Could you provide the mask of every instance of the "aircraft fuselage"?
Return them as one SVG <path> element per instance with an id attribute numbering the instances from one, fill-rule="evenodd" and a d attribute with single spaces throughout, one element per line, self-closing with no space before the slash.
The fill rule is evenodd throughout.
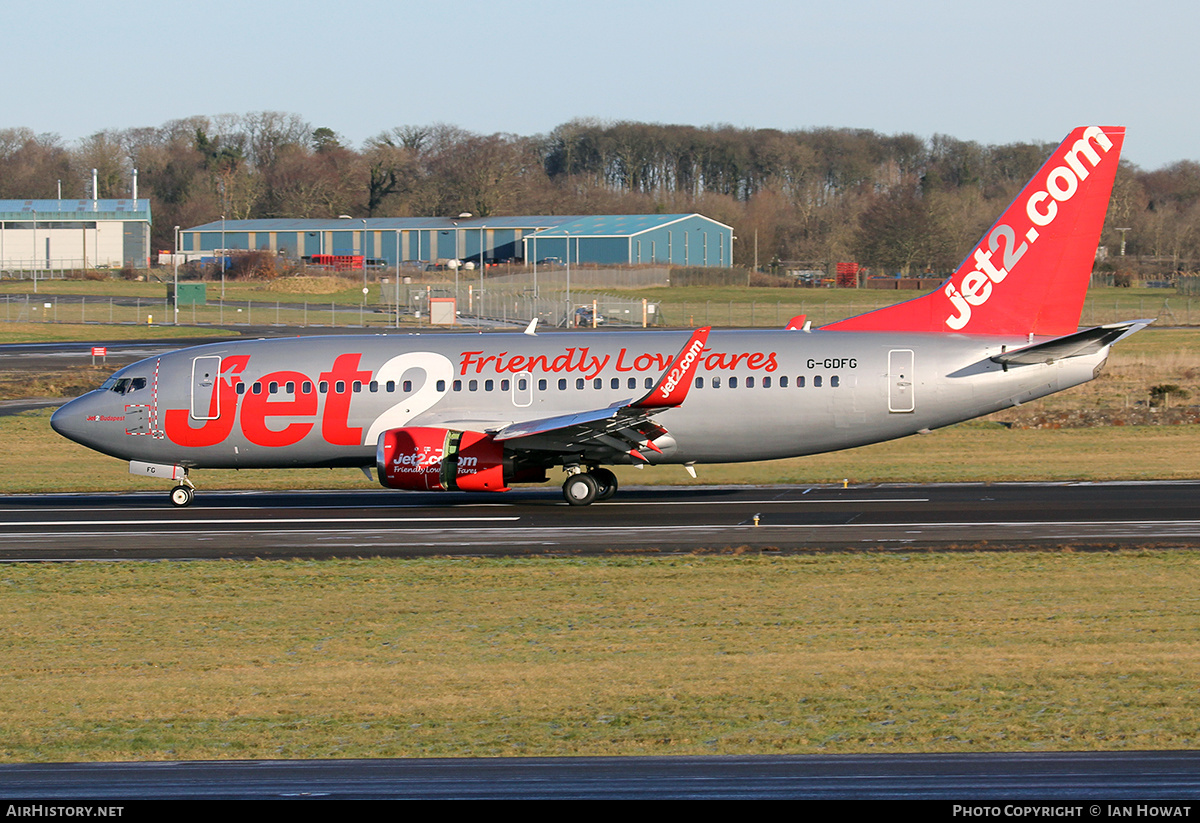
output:
<path id="1" fill-rule="evenodd" d="M 54 417 L 54 426 L 69 437 L 117 458 L 198 468 L 369 466 L 375 463 L 379 434 L 411 425 L 491 432 L 512 423 L 607 406 L 643 396 L 675 357 L 688 331 L 525 334 L 441 333 L 272 339 L 204 345 L 141 361 L 118 371 L 103 387 L 67 404 Z M 745 330 L 712 332 L 701 354 L 686 403 L 655 415 L 670 432 L 646 457 L 649 463 L 718 463 L 792 457 L 879 442 L 973 418 L 1085 382 L 1093 377 L 1109 351 L 1049 363 L 1003 367 L 988 357 L 1029 344 L 1029 338 L 909 333 Z M 635 462 L 608 454 L 582 451 L 584 461 Z"/>

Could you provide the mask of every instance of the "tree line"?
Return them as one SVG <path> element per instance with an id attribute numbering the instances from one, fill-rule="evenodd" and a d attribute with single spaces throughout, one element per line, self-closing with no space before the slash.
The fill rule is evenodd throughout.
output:
<path id="1" fill-rule="evenodd" d="M 189 227 L 218 219 L 351 217 L 546 214 L 701 213 L 734 227 L 736 263 L 823 268 L 838 260 L 854 260 L 884 273 L 944 273 L 952 269 L 1052 151 L 1055 144 L 983 145 L 946 136 L 883 135 L 870 130 L 827 128 L 794 131 L 574 120 L 541 135 L 479 134 L 446 124 L 394 127 L 353 148 L 330 127 L 316 127 L 293 113 L 259 112 L 168 121 L 163 126 L 101 131 L 73 143 L 26 128 L 0 128 L 0 199 L 23 199 L 91 197 L 92 168 L 97 170 L 99 198 L 130 197 L 132 169 L 138 169 L 139 195 L 151 200 L 153 248 L 171 249 L 174 225 Z M 1157 270 L 1195 269 L 1200 256 L 1200 164 L 1186 160 L 1149 172 L 1122 160 L 1102 241 L 1116 255 L 1125 227 L 1127 261 L 1151 257 Z"/>

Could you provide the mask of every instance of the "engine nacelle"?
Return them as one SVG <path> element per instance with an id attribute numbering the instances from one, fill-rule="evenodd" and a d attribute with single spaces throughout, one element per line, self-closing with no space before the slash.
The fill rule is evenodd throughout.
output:
<path id="1" fill-rule="evenodd" d="M 377 470 L 380 483 L 389 488 L 415 490 L 507 491 L 506 481 L 512 478 L 511 462 L 506 464 L 503 445 L 496 442 L 491 434 L 426 427 L 409 427 L 386 431 L 380 435 L 377 445 Z"/>

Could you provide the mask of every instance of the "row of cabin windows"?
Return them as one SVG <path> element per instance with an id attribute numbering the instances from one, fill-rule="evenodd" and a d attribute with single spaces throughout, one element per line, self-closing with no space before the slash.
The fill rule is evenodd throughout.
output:
<path id="1" fill-rule="evenodd" d="M 789 377 L 785 375 L 774 378 L 769 375 L 758 377 L 752 375 L 741 379 L 737 376 L 729 376 L 724 384 L 729 388 L 770 388 L 774 386 L 789 388 Z M 509 379 L 453 380 L 453 391 L 477 391 L 493 392 L 498 388 L 503 392 L 511 391 L 512 384 Z M 405 393 L 411 393 L 413 389 L 412 380 L 380 382 L 374 381 L 365 384 L 357 380 L 350 384 L 351 392 L 360 393 L 365 389 L 372 394 L 382 390 L 393 394 L 398 388 Z M 284 393 L 296 394 L 297 385 L 294 381 L 281 384 L 272 381 L 266 384 L 265 391 L 270 394 Z M 321 394 L 329 393 L 330 384 L 324 380 L 314 385 L 310 380 L 299 384 L 300 394 L 313 394 L 314 388 Z M 236 389 L 240 396 L 248 391 L 258 396 L 264 392 L 264 386 L 260 381 L 249 385 L 239 382 Z M 348 389 L 345 381 L 337 381 L 333 387 L 335 393 L 342 394 Z M 712 376 L 707 384 L 719 389 L 723 385 L 721 376 Z M 518 391 L 527 391 L 529 380 L 519 377 L 516 381 Z M 583 378 L 575 378 L 575 390 L 584 390 L 589 381 Z M 594 378 L 590 381 L 593 389 L 601 389 L 605 386 L 603 378 Z M 612 390 L 620 390 L 622 378 L 610 378 L 609 385 Z M 626 389 L 637 390 L 638 378 L 626 378 Z M 823 377 L 815 374 L 812 378 L 812 387 L 819 388 L 823 386 Z M 537 384 L 538 391 L 547 391 L 549 384 L 548 379 L 538 379 Z M 564 392 L 568 387 L 568 379 L 561 378 L 557 380 L 557 389 Z M 794 385 L 798 388 L 806 387 L 806 376 L 795 377 Z M 829 377 L 829 386 L 835 388 L 841 384 L 838 374 Z M 694 384 L 698 390 L 706 387 L 705 377 L 696 377 Z M 440 379 L 435 386 L 438 392 L 446 392 L 446 382 Z M 653 389 L 654 378 L 646 377 L 643 389 Z"/>
<path id="2" fill-rule="evenodd" d="M 768 374 L 759 378 L 752 375 L 744 378 L 741 384 L 744 388 L 754 388 L 758 386 L 762 388 L 770 388 L 774 385 L 783 388 L 789 388 L 789 377 L 785 375 L 777 377 L 777 382 L 773 384 L 773 377 Z M 813 375 L 812 380 L 812 386 L 817 389 L 824 386 L 823 375 Z M 794 385 L 798 388 L 806 388 L 806 376 L 800 375 L 795 378 Z M 735 376 L 730 376 L 727 381 L 727 388 L 739 388 L 739 378 Z M 840 387 L 840 376 L 832 375 L 829 379 L 828 387 L 835 388 Z M 716 388 L 721 388 L 721 379 L 718 375 L 711 378 L 711 387 Z M 695 388 L 700 389 L 705 387 L 704 378 L 698 376 L 695 380 Z"/>
<path id="3" fill-rule="evenodd" d="M 789 385 L 789 376 L 780 376 L 774 384 L 772 376 L 748 376 L 742 379 L 740 385 L 738 376 L 729 376 L 725 385 L 729 388 L 737 388 L 741 385 L 746 388 L 770 388 L 774 385 L 786 389 Z M 472 379 L 465 382 L 466 391 L 479 391 L 481 382 L 483 391 L 488 392 L 495 390 L 496 381 L 489 379 L 481 381 Z M 621 390 L 622 378 L 610 378 L 608 387 L 614 390 Z M 575 390 L 582 390 L 586 388 L 589 381 L 583 378 L 575 378 Z M 601 378 L 594 378 L 590 380 L 592 389 L 603 389 L 605 381 Z M 626 389 L 637 390 L 638 378 L 626 378 Z M 710 379 L 710 385 L 714 388 L 720 388 L 722 384 L 722 377 L 713 375 Z M 823 387 L 823 377 L 815 374 L 812 378 L 812 386 L 818 388 Z M 796 376 L 794 386 L 803 389 L 806 385 L 806 376 Z M 559 378 L 557 382 L 557 389 L 564 392 L 568 387 L 568 379 Z M 834 375 L 829 378 L 829 387 L 840 387 L 840 376 Z M 537 384 L 538 391 L 548 390 L 548 379 L 538 379 Z M 644 390 L 653 389 L 655 378 L 644 378 Z M 696 376 L 694 385 L 698 389 L 705 388 L 705 378 Z M 509 379 L 499 380 L 500 391 L 508 391 L 510 387 Z M 464 387 L 464 380 L 454 380 L 453 391 L 462 391 Z M 524 391 L 528 388 L 526 379 L 519 379 L 517 382 L 519 391 Z M 438 391 L 445 391 L 445 385 L 443 381 L 438 381 Z"/>
<path id="4" fill-rule="evenodd" d="M 260 381 L 248 385 L 239 381 L 236 387 L 237 394 L 242 395 L 248 393 L 259 395 L 265 391 L 270 394 L 276 394 L 282 391 L 288 394 L 296 394 L 297 383 L 291 380 L 283 384 L 273 381 L 263 385 Z M 350 386 L 353 393 L 360 393 L 365 389 L 371 393 L 377 393 L 382 390 L 389 393 L 397 392 L 397 388 L 406 393 L 410 393 L 414 387 L 412 381 L 406 380 L 401 382 L 393 381 L 380 382 L 374 381 L 365 384 L 360 381 L 354 381 Z M 300 394 L 306 395 L 314 393 L 314 388 L 321 394 L 329 393 L 330 385 L 328 381 L 321 381 L 315 385 L 310 381 L 303 381 L 299 386 Z M 338 381 L 332 385 L 334 392 L 339 394 L 347 392 L 346 381 Z"/>

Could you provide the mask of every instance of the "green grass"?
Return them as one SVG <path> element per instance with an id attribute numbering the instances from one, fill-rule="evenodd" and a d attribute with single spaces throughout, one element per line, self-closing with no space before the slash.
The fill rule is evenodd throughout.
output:
<path id="1" fill-rule="evenodd" d="M 0 568 L 6 616 L 0 659 L 0 758 L 8 762 L 265 758 L 546 755 L 660 755 L 918 751 L 922 752 L 1196 748 L 1195 684 L 1200 676 L 1200 562 L 1192 552 L 910 554 L 710 556 L 700 546 L 692 557 L 378 560 L 11 565 Z M 699 467 L 699 483 L 1197 478 L 1200 426 L 1134 426 L 1068 430 L 1015 430 L 984 421 L 852 451 L 760 464 Z M 48 411 L 0 418 L 0 489 L 6 492 L 167 489 L 167 483 L 128 475 L 125 464 L 68 442 L 48 429 Z M 1195 332 L 1153 331 L 1121 343 L 1097 395 L 1059 394 L 1078 405 L 1143 395 L 1153 381 L 1196 382 Z M 370 487 L 358 471 L 196 472 L 200 489 Z M 680 468 L 621 469 L 621 483 L 693 483 Z"/>
<path id="2" fill-rule="evenodd" d="M 224 285 L 225 302 L 235 304 L 250 301 L 265 303 L 284 302 L 305 302 L 356 306 L 362 302 L 362 277 L 360 273 L 353 275 L 327 275 L 297 278 L 281 278 L 270 281 L 243 281 L 230 279 Z M 37 297 L 52 300 L 56 295 L 83 296 L 141 299 L 149 304 L 165 301 L 168 286 L 172 281 L 171 274 L 159 271 L 158 276 L 165 279 L 140 281 L 116 279 L 94 280 L 39 280 L 36 296 L 31 280 L 0 280 L 0 295 Z M 220 280 L 206 282 L 206 297 L 211 302 L 220 301 L 222 290 Z M 368 280 L 372 290 L 371 301 L 377 301 L 379 296 L 379 276 L 372 272 Z"/>
<path id="3" fill-rule="evenodd" d="M 4 644 L 0 644 L 0 758 L 9 762 L 174 759 L 735 754 L 1196 748 L 1195 704 L 1200 668 L 1200 560 L 1191 552 L 1064 553 L 859 555 L 487 560 L 351 560 L 324 562 L 20 565 L 0 568 L 6 611 Z"/>
<path id="4" fill-rule="evenodd" d="M 82 346 L 89 346 L 88 341 L 131 340 L 166 340 L 182 338 L 211 337 L 228 337 L 237 333 L 222 329 L 209 329 L 185 326 L 139 325 L 88 325 L 65 323 L 11 323 L 0 323 L 0 344 L 59 342 L 80 342 Z"/>
<path id="5" fill-rule="evenodd" d="M 803 313 L 817 326 L 916 297 L 919 292 L 870 289 L 833 289 L 689 286 L 632 289 L 592 288 L 587 293 L 609 293 L 625 299 L 645 299 L 659 304 L 667 325 L 692 327 L 702 325 L 776 327 Z M 361 320 L 344 312 L 363 305 L 361 274 L 281 278 L 271 281 L 227 281 L 223 308 L 219 306 L 220 282 L 207 283 L 208 306 L 195 308 L 181 307 L 180 323 L 279 323 L 297 325 L 390 325 L 388 315 L 372 312 L 380 299 L 379 273 L 367 274 L 371 291 Z M 65 322 L 108 321 L 145 324 L 147 314 L 155 314 L 158 324 L 167 319 L 166 283 L 117 280 L 53 280 L 39 282 L 38 298 L 32 305 L 54 300 L 56 295 L 95 295 L 103 299 L 90 305 L 63 303 L 56 308 L 58 320 Z M 1081 320 L 1087 326 L 1132 319 L 1155 318 L 1164 325 L 1200 325 L 1200 299 L 1177 295 L 1174 289 L 1110 288 L 1089 289 Z M 0 280 L 0 295 L 14 298 L 32 293 L 32 281 Z M 40 307 L 21 318 L 18 307 L 5 304 L 5 320 L 41 320 Z M 145 301 L 140 309 L 107 306 L 107 298 L 126 298 Z M 280 309 L 276 304 L 307 304 L 308 311 Z M 340 318 L 332 316 L 331 307 L 342 309 Z M 430 282 L 443 288 L 454 280 Z M 410 288 L 423 289 L 424 283 Z"/>

